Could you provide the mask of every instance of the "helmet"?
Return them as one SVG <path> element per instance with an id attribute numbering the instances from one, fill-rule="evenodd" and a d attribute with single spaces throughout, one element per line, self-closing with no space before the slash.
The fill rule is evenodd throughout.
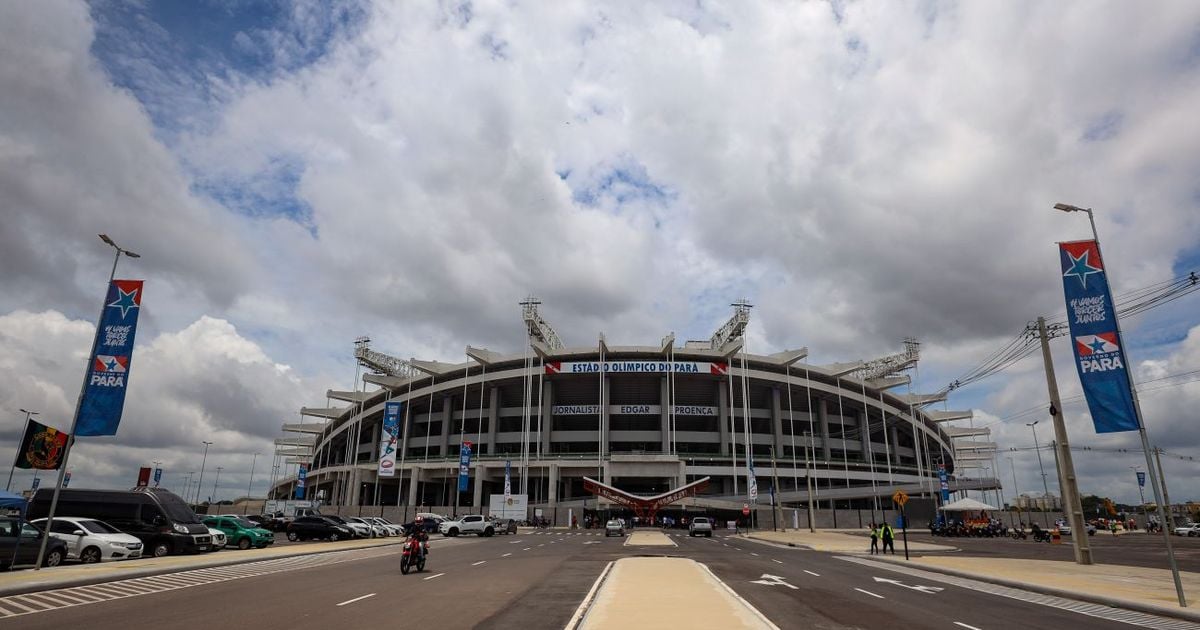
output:
<path id="1" fill-rule="evenodd" d="M 419 523 L 418 524 L 422 523 L 424 519 L 423 517 L 418 515 L 418 516 L 415 517 L 415 523 Z"/>

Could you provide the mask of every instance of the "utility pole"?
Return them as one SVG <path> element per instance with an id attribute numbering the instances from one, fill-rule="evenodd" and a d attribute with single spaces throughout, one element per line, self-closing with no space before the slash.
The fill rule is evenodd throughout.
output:
<path id="1" fill-rule="evenodd" d="M 1052 417 L 1055 431 L 1055 449 L 1058 465 L 1062 506 L 1073 533 L 1071 537 L 1077 563 L 1083 565 L 1092 565 L 1093 561 L 1077 486 L 1077 481 L 1062 412 L 1062 408 L 1049 346 L 1044 317 L 1039 317 L 1037 321 L 1048 389 L 1051 402 L 1049 411 Z"/>
<path id="2" fill-rule="evenodd" d="M 1013 493 L 1014 501 L 1013 506 L 1017 512 L 1017 519 L 1021 524 L 1022 532 L 1024 528 L 1024 522 L 1020 515 L 1020 509 L 1017 502 L 1019 496 L 1019 487 L 1017 481 L 1017 476 L 1015 472 L 1015 466 L 1013 458 L 1008 457 L 1008 461 L 1009 461 L 1014 483 L 1014 489 Z"/>
<path id="3" fill-rule="evenodd" d="M 806 454 L 806 468 L 807 502 L 807 510 L 808 522 L 810 533 L 815 533 L 814 514 L 814 505 L 813 507 L 814 493 L 811 463 L 811 457 L 809 448 L 812 446 L 812 439 L 809 433 L 805 432 Z"/>
<path id="4" fill-rule="evenodd" d="M 1161 524 L 1169 532 L 1174 528 L 1174 524 L 1169 496 L 1167 491 L 1167 487 L 1161 464 L 1161 457 L 1162 449 L 1158 447 L 1154 447 L 1154 453 L 1159 476 L 1159 481 L 1162 487 L 1167 516 L 1167 522 Z"/>
<path id="5" fill-rule="evenodd" d="M 1037 456 L 1044 489 L 1042 509 L 1043 517 L 1043 525 L 1048 528 L 1048 524 L 1045 512 L 1046 507 L 1045 503 L 1048 499 L 1048 486 L 1042 458 L 1040 452 L 1040 447 L 1036 432 L 1036 426 L 1040 421 L 1025 424 L 1032 429 L 1035 446 L 1035 452 Z"/>
<path id="6" fill-rule="evenodd" d="M 777 530 L 777 523 L 782 520 L 782 515 L 780 507 L 780 502 L 778 496 L 779 490 L 779 486 L 776 461 L 773 445 L 770 450 L 772 469 L 772 517 L 773 531 Z"/>

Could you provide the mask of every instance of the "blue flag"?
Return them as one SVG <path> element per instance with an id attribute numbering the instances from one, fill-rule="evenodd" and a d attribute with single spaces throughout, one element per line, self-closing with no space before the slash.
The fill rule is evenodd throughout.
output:
<path id="1" fill-rule="evenodd" d="M 156 488 L 160 486 L 159 485 L 161 480 L 162 472 L 162 468 L 155 468 L 153 475 L 154 484 Z"/>
<path id="2" fill-rule="evenodd" d="M 948 501 L 950 493 L 949 491 L 948 478 L 944 464 L 939 464 L 938 471 L 939 483 L 943 502 Z"/>
<path id="3" fill-rule="evenodd" d="M 113 280 L 109 287 L 104 309 L 96 334 L 94 353 L 89 359 L 85 388 L 76 427 L 76 436 L 108 436 L 116 434 L 122 413 L 142 294 L 143 280 Z"/>
<path id="4" fill-rule="evenodd" d="M 1133 404 L 1130 378 L 1117 327 L 1116 315 L 1109 286 L 1097 244 L 1094 240 L 1059 243 L 1068 320 L 1076 364 L 1090 413 L 1097 433 L 1109 433 L 1139 430 L 1139 423 Z"/>
<path id="5" fill-rule="evenodd" d="M 295 491 L 295 498 L 301 500 L 305 498 L 306 483 L 307 467 L 304 465 L 300 465 L 298 470 Z"/>
<path id="6" fill-rule="evenodd" d="M 1145 487 L 1146 473 L 1141 471 L 1136 471 L 1137 480 L 1140 487 Z"/>
<path id="7" fill-rule="evenodd" d="M 460 460 L 459 467 L 458 488 L 459 492 L 466 492 L 468 485 L 469 469 L 472 451 L 472 442 L 464 441 L 460 447 Z"/>

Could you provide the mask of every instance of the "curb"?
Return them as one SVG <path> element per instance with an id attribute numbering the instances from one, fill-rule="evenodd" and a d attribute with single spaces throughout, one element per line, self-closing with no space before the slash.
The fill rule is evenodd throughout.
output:
<path id="1" fill-rule="evenodd" d="M 402 539 L 394 542 L 390 542 L 339 549 L 319 549 L 264 558 L 232 557 L 227 561 L 223 561 L 193 566 L 153 567 L 133 570 L 117 575 L 82 576 L 64 579 L 56 582 L 21 583 L 8 586 L 0 586 L 0 597 L 27 594 L 59 589 L 93 585 L 130 579 L 141 578 L 204 569 L 224 567 L 263 561 L 283 559 L 301 556 L 376 548 L 402 544 Z M 221 550 L 226 553 L 230 550 Z"/>
<path id="2" fill-rule="evenodd" d="M 872 557 L 872 559 L 899 566 L 919 569 L 1026 591 L 1135 611 L 1153 615 L 1162 616 L 1193 622 L 1200 623 L 1200 611 L 1193 611 L 1189 609 L 1179 609 L 1083 592 L 1033 584 L 988 576 L 984 576 L 960 570 L 889 559 L 883 559 Z"/>

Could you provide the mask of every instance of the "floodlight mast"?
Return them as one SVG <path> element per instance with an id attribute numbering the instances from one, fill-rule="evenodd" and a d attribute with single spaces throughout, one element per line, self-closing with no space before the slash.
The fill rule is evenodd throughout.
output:
<path id="1" fill-rule="evenodd" d="M 537 298 L 531 295 L 521 302 L 523 319 L 526 325 L 528 335 L 531 341 L 537 341 L 545 345 L 551 352 L 563 349 L 564 345 L 559 336 L 545 319 L 541 317 L 538 311 L 538 307 L 542 302 Z"/>
<path id="2" fill-rule="evenodd" d="M 862 367 L 850 373 L 861 380 L 868 380 L 882 378 L 909 369 L 919 361 L 920 344 L 915 338 L 909 337 L 904 339 L 905 350 L 900 353 L 890 355 L 865 362 Z"/>
<path id="3" fill-rule="evenodd" d="M 747 298 L 743 298 L 731 304 L 734 309 L 734 314 L 710 337 L 710 347 L 715 350 L 720 349 L 730 342 L 742 338 L 749 321 L 750 309 L 754 307 Z"/>
<path id="4" fill-rule="evenodd" d="M 369 348 L 370 339 L 366 336 L 355 339 L 355 345 L 354 356 L 360 365 L 376 373 L 401 378 L 418 378 L 425 374 L 406 361 Z"/>

